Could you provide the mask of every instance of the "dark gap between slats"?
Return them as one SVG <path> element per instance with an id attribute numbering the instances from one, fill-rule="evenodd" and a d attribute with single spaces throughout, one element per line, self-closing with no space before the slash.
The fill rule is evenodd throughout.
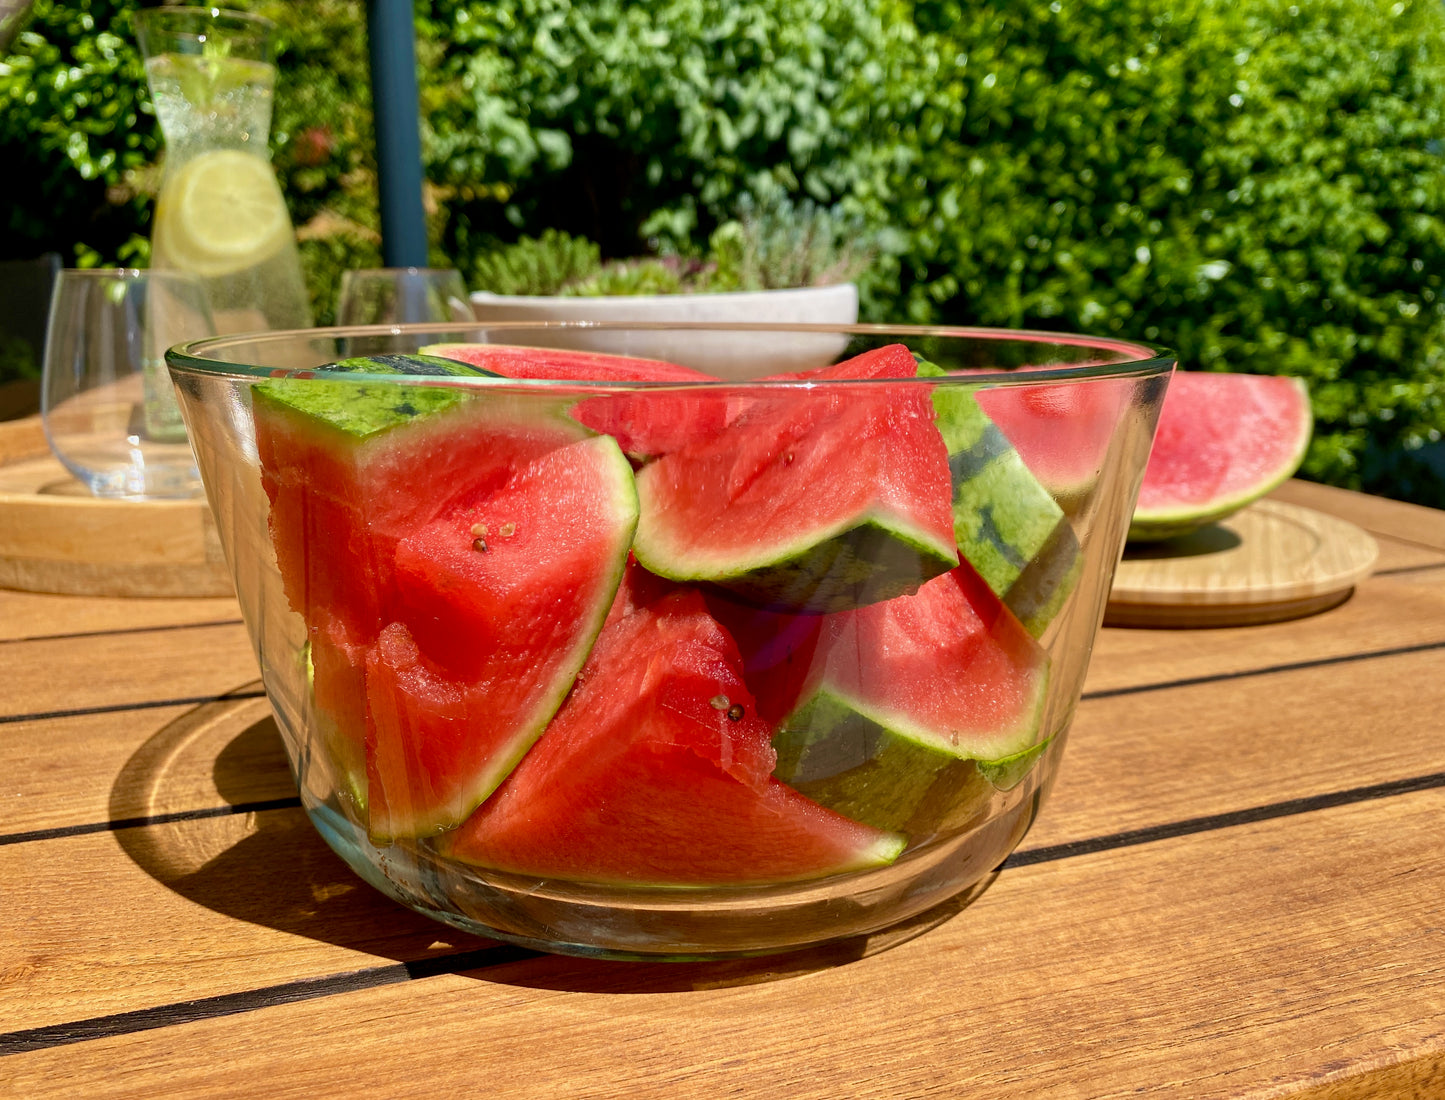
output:
<path id="1" fill-rule="evenodd" d="M 1445 788 L 1445 771 L 1430 774 L 1309 796 L 1232 811 L 1182 820 L 1038 848 L 1017 850 L 1001 865 L 1003 869 L 1027 866 L 1232 827 L 1429 790 Z"/>
<path id="2" fill-rule="evenodd" d="M 139 1032 L 450 973 L 481 970 L 543 956 L 543 952 L 507 945 L 312 979 L 42 1027 L 0 1034 L 0 1056 Z M 1003 871 L 1244 824 L 1259 822 L 1345 805 L 1445 787 L 1445 771 L 1427 775 L 1302 798 L 1014 853 L 1002 866 Z"/>
<path id="3" fill-rule="evenodd" d="M 86 823 L 0 835 L 0 846 L 92 834 L 178 822 L 229 816 L 239 814 L 301 808 L 299 796 L 281 798 L 180 811 L 99 822 Z"/>
<path id="4" fill-rule="evenodd" d="M 106 705 L 13 715 L 0 715 L 0 725 L 31 721 L 41 721 L 113 713 L 187 705 L 199 705 L 236 700 L 244 700 L 264 697 L 264 690 L 256 690 L 229 692 L 217 695 L 208 695 Z"/>
<path id="5" fill-rule="evenodd" d="M 1372 575 L 1377 577 L 1388 576 L 1393 576 L 1424 572 L 1445 568 L 1445 561 L 1440 562 L 1423 564 L 1411 566 L 1404 566 L 1387 569 L 1375 570 Z"/>
<path id="6" fill-rule="evenodd" d="M 110 636 L 166 632 L 227 626 L 244 625 L 244 620 L 238 618 L 191 623 L 168 624 L 140 627 L 129 627 L 0 639 L 0 645 L 34 642 L 93 638 Z"/>
<path id="7" fill-rule="evenodd" d="M 541 956 L 538 951 L 507 945 L 377 967 L 320 978 L 306 979 L 243 991 L 14 1032 L 0 1034 L 0 1056 L 21 1053 L 211 1019 L 343 993 L 354 992 L 444 974 L 492 967 Z"/>
<path id="8" fill-rule="evenodd" d="M 1303 670 L 1445 649 L 1445 640 L 1372 651 L 1319 658 L 1248 669 L 1093 691 L 1085 691 L 1080 698 L 1084 701 L 1151 692 Z"/>

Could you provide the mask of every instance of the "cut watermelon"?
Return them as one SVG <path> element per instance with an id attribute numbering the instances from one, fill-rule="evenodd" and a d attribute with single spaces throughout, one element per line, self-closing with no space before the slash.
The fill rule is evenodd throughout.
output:
<path id="1" fill-rule="evenodd" d="M 936 387 L 933 396 L 938 425 L 948 452 L 953 488 L 954 530 L 960 553 L 1037 638 L 1063 605 L 1082 567 L 1077 539 L 1063 511 L 1022 460 L 1020 455 L 980 406 L 981 392 L 956 384 Z M 946 373 L 930 362 L 919 360 L 919 376 L 940 377 Z"/>
<path id="2" fill-rule="evenodd" d="M 270 501 L 270 531 L 287 598 L 310 626 L 336 618 L 358 642 L 373 640 L 384 621 L 384 597 L 392 588 L 390 569 L 397 541 L 441 513 L 454 498 L 503 479 L 511 466 L 591 434 L 566 416 L 566 403 L 489 395 L 485 401 L 457 388 L 358 383 L 321 377 L 326 371 L 477 376 L 475 369 L 443 359 L 392 356 L 342 361 L 307 379 L 279 379 L 253 388 L 253 412 L 263 485 Z"/>
<path id="3" fill-rule="evenodd" d="M 599 433 L 612 435 L 627 454 L 645 457 L 661 454 L 720 431 L 729 417 L 727 399 L 719 393 L 642 393 L 601 395 L 580 401 L 573 413 L 579 422 Z M 509 378 L 600 382 L 691 383 L 714 381 L 708 374 L 669 362 L 598 353 L 478 343 L 432 345 L 422 349 L 425 353 L 470 364 L 487 373 Z"/>
<path id="4" fill-rule="evenodd" d="M 1024 464 L 1068 513 L 1078 509 L 1097 485 L 1117 423 L 1132 390 L 1128 379 L 1098 378 L 1086 382 L 1001 386 L 979 390 L 977 399 L 980 406 L 1017 451 Z M 1089 364 L 1071 364 L 1080 368 Z"/>
<path id="5" fill-rule="evenodd" d="M 900 854 L 903 838 L 856 823 L 817 805 L 769 776 L 774 759 L 768 730 L 740 674 L 737 649 L 693 589 L 672 593 L 616 618 L 602 632 L 571 696 L 536 745 L 496 793 L 459 828 L 437 842 L 445 856 L 503 871 L 573 881 L 679 886 L 730 885 L 797 880 L 884 865 Z"/>
<path id="6" fill-rule="evenodd" d="M 967 798 L 975 761 L 1000 761 L 1028 752 L 1037 743 L 1048 669 L 1045 652 L 971 568 L 965 565 L 924 585 L 917 593 L 843 615 L 825 639 L 821 673 L 808 688 L 802 705 L 784 721 L 773 738 L 778 754 L 775 776 L 824 805 L 879 828 L 914 833 L 932 831 L 952 808 L 953 794 Z"/>
<path id="7" fill-rule="evenodd" d="M 1129 533 L 1130 540 L 1153 541 L 1179 536 L 1232 514 L 1282 483 L 1297 470 L 1308 448 L 1312 430 L 1312 415 L 1307 389 L 1301 379 L 1278 376 L 1176 371 L 1169 384 Z"/>
<path id="8" fill-rule="evenodd" d="M 825 613 L 865 605 L 908 592 L 957 564 L 947 456 L 926 390 L 916 386 L 887 386 L 876 380 L 913 378 L 916 368 L 911 352 L 894 344 L 810 375 L 834 383 L 826 387 L 788 388 L 774 395 L 759 389 L 724 431 L 660 457 L 637 474 L 641 512 L 634 549 L 638 561 L 650 571 L 678 581 L 707 581 L 726 588 L 755 606 L 785 611 Z M 842 379 L 875 379 L 848 387 Z"/>
<path id="9" fill-rule="evenodd" d="M 612 438 L 600 436 L 549 451 L 505 470 L 505 481 L 494 487 L 482 482 L 439 517 L 400 541 L 395 552 L 394 622 L 385 628 L 366 662 L 371 724 L 367 756 L 370 831 L 375 841 L 430 834 L 456 825 L 496 788 L 543 730 L 572 685 L 615 597 L 638 514 L 631 468 Z"/>
<path id="10" fill-rule="evenodd" d="M 312 721 L 334 768 L 337 789 L 355 820 L 364 821 L 366 810 L 366 777 L 365 746 L 367 723 L 365 676 L 367 646 L 353 638 L 340 620 L 328 618 L 308 627 L 307 665 L 312 691 L 313 714 Z"/>

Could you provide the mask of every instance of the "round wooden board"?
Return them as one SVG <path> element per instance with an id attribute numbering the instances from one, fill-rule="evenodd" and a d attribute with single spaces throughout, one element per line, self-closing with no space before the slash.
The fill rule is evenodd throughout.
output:
<path id="1" fill-rule="evenodd" d="M 21 421 L 0 425 L 0 587 L 70 595 L 195 597 L 231 595 L 233 588 L 211 512 L 205 500 L 145 501 L 94 498 L 46 449 L 37 423 Z"/>
<path id="2" fill-rule="evenodd" d="M 1303 507 L 1266 499 L 1219 523 L 1170 542 L 1127 547 L 1115 577 L 1105 617 L 1105 626 L 1186 627 L 1240 625 L 1297 618 L 1341 604 L 1373 567 L 1379 550 L 1372 538 L 1353 524 Z"/>

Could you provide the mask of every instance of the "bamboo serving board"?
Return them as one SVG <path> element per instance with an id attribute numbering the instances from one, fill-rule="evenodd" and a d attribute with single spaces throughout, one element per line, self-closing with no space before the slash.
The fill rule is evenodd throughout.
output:
<path id="1" fill-rule="evenodd" d="M 0 587 L 70 595 L 198 597 L 231 595 L 233 589 L 212 515 L 205 499 L 141 501 L 95 498 L 49 453 L 38 418 L 0 424 Z"/>
<path id="2" fill-rule="evenodd" d="M 1347 599 L 1356 584 L 1369 575 L 1379 552 L 1375 541 L 1352 523 L 1297 505 L 1266 498 L 1221 522 L 1169 542 L 1127 547 L 1115 577 L 1105 617 L 1106 626 L 1178 627 L 1244 625 L 1296 618 L 1332 608 Z"/>

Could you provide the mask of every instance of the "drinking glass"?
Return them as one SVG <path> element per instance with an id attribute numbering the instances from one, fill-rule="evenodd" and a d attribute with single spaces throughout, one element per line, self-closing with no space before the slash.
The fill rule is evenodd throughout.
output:
<path id="1" fill-rule="evenodd" d="M 469 322 L 473 317 L 464 283 L 459 272 L 452 269 L 406 267 L 346 271 L 342 277 L 336 313 L 336 324 L 341 325 L 442 322 Z"/>
<path id="2" fill-rule="evenodd" d="M 42 420 L 50 447 L 68 470 L 96 496 L 131 498 L 183 498 L 201 494 L 201 484 L 163 355 L 169 346 L 216 333 L 204 288 L 195 277 L 184 273 L 117 269 L 63 270 L 57 280 L 50 307 L 42 381 Z"/>

